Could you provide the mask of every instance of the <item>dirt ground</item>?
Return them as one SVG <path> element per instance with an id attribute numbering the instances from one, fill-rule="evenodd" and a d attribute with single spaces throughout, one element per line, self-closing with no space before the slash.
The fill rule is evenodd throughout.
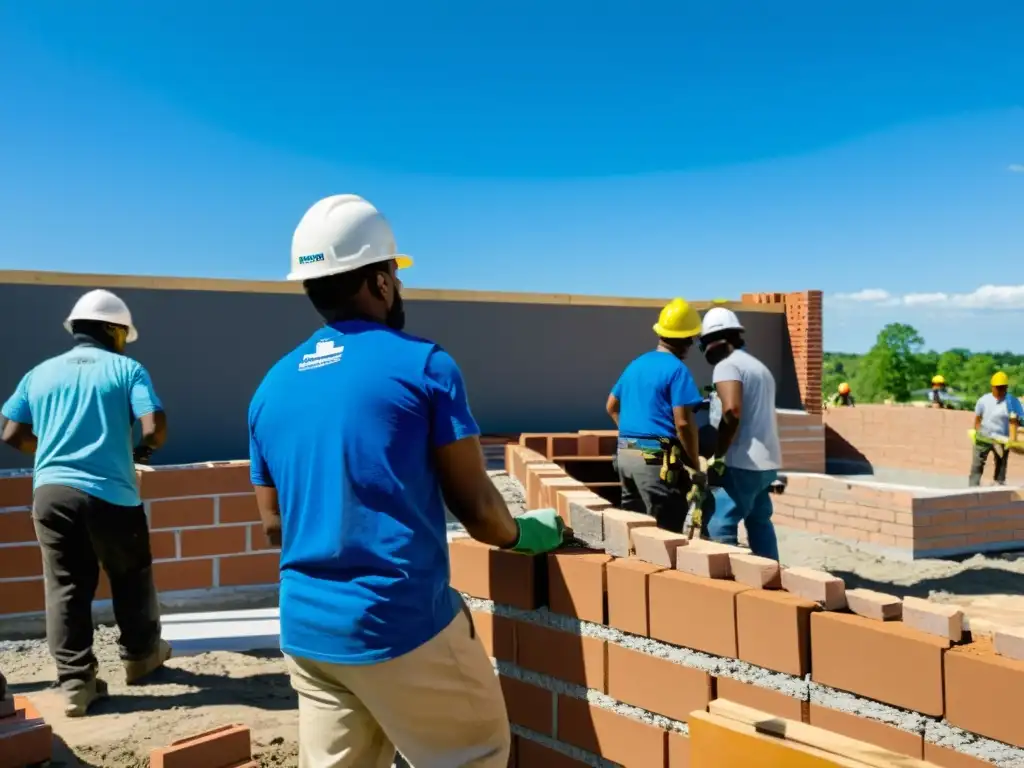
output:
<path id="1" fill-rule="evenodd" d="M 64 767 L 79 765 L 88 768 L 141 768 L 148 765 L 148 750 L 224 723 L 244 723 L 252 729 L 254 755 L 261 766 L 278 768 L 297 765 L 297 728 L 296 705 L 279 652 L 242 653 L 216 652 L 172 659 L 149 685 L 126 688 L 115 650 L 116 630 L 104 626 L 96 632 L 96 649 L 101 665 L 101 676 L 110 683 L 111 699 L 96 706 L 90 717 L 74 720 L 63 717 L 57 692 L 51 688 L 53 665 L 43 641 L 0 642 L 0 665 L 15 693 L 27 693 L 68 748 L 53 764 Z M 779 530 L 783 563 L 824 568 L 843 577 L 849 587 L 865 587 L 902 595 L 914 595 L 963 605 L 969 614 L 1007 623 L 1024 625 L 1024 556 L 973 557 L 962 562 L 937 561 L 895 562 L 859 552 L 842 544 Z M 502 473 L 494 473 L 494 480 L 515 513 L 522 511 L 522 489 Z"/>

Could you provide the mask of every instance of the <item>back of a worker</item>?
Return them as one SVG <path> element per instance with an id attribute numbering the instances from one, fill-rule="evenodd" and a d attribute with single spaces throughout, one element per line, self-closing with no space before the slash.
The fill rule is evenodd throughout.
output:
<path id="1" fill-rule="evenodd" d="M 39 364 L 25 375 L 4 407 L 3 441 L 34 456 L 33 517 L 44 560 L 48 637 L 69 716 L 82 716 L 94 701 L 106 695 L 106 683 L 96 678 L 91 605 L 98 583 L 100 564 L 108 574 L 115 614 L 121 632 L 120 649 L 129 682 L 137 682 L 162 664 L 171 651 L 160 639 L 160 619 L 152 572 L 148 525 L 136 482 L 132 428 L 136 420 L 143 422 L 143 454 L 163 443 L 165 424 L 162 406 L 143 365 L 123 354 L 124 345 L 137 335 L 122 300 L 106 291 L 93 291 L 80 298 L 65 324 L 76 340 L 71 350 Z"/>
<path id="2" fill-rule="evenodd" d="M 692 489 L 691 474 L 699 471 L 699 433 L 695 411 L 702 403 L 702 398 L 690 372 L 683 361 L 700 329 L 699 317 L 684 299 L 674 299 L 662 311 L 653 329 L 659 340 L 656 348 L 643 354 L 628 364 L 612 388 L 605 409 L 618 427 L 619 436 L 616 460 L 622 488 L 621 507 L 626 510 L 645 513 L 654 517 L 660 528 L 680 533 L 684 526 L 688 507 L 687 497 Z"/>
<path id="3" fill-rule="evenodd" d="M 438 345 L 403 332 L 404 316 L 396 270 L 410 261 L 396 253 L 388 224 L 369 203 L 355 196 L 335 196 L 316 203 L 302 220 L 293 240 L 293 271 L 326 324 L 273 366 L 253 397 L 249 413 L 252 480 L 268 538 L 281 546 L 281 644 L 299 701 L 301 768 L 391 767 L 397 747 L 415 768 L 470 765 L 505 768 L 511 738 L 501 690 L 460 595 L 449 586 L 445 502 L 478 540 L 523 551 L 546 551 L 562 541 L 554 510 L 540 511 L 524 523 L 516 523 L 485 472 L 476 426 L 457 363 Z"/>

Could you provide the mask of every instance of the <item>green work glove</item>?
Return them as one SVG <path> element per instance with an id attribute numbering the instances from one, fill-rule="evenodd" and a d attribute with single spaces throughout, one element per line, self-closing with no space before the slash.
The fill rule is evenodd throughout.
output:
<path id="1" fill-rule="evenodd" d="M 973 444 L 977 444 L 978 442 L 977 435 L 977 431 L 974 429 L 969 430 L 969 435 L 970 439 Z"/>
<path id="2" fill-rule="evenodd" d="M 725 473 L 726 468 L 725 459 L 722 457 L 712 457 L 708 462 L 707 470 L 709 475 L 713 473 L 720 477 Z"/>
<path id="3" fill-rule="evenodd" d="M 540 554 L 554 550 L 562 544 L 563 540 L 564 522 L 554 509 L 541 509 L 525 513 L 515 519 L 519 532 L 519 537 L 511 549 L 515 551 L 530 554 Z"/>

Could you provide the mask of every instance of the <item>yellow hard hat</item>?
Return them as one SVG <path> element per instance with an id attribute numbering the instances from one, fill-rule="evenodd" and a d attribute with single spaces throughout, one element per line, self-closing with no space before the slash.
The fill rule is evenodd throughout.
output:
<path id="1" fill-rule="evenodd" d="M 1005 372 L 999 371 L 993 375 L 990 384 L 993 387 L 1008 386 L 1009 382 L 1008 376 Z"/>
<path id="2" fill-rule="evenodd" d="M 683 338 L 694 337 L 700 334 L 701 328 L 701 321 L 696 311 L 688 302 L 681 298 L 675 298 L 662 309 L 658 321 L 653 327 L 654 332 L 660 337 L 667 338 Z"/>
<path id="3" fill-rule="evenodd" d="M 936 375 L 932 377 L 931 382 L 934 385 L 941 385 L 946 384 L 945 378 L 941 375 Z"/>
<path id="4" fill-rule="evenodd" d="M 848 383 L 844 382 L 838 385 L 838 392 L 843 395 L 850 393 L 850 387 Z"/>

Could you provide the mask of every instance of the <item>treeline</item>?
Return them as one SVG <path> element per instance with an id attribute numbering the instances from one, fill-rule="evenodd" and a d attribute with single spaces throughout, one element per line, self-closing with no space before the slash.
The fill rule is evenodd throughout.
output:
<path id="1" fill-rule="evenodd" d="M 823 395 L 828 398 L 835 394 L 841 383 L 848 382 L 857 403 L 907 402 L 925 399 L 932 377 L 938 374 L 945 378 L 951 394 L 959 396 L 958 407 L 972 409 L 978 397 L 989 391 L 991 375 L 1000 370 L 1006 372 L 1010 380 L 1010 392 L 1019 397 L 1024 396 L 1024 355 L 1007 352 L 978 352 L 957 348 L 941 352 L 924 349 L 924 340 L 916 329 L 909 325 L 894 323 L 885 326 L 878 335 L 875 345 L 864 355 L 825 352 L 823 372 Z"/>

